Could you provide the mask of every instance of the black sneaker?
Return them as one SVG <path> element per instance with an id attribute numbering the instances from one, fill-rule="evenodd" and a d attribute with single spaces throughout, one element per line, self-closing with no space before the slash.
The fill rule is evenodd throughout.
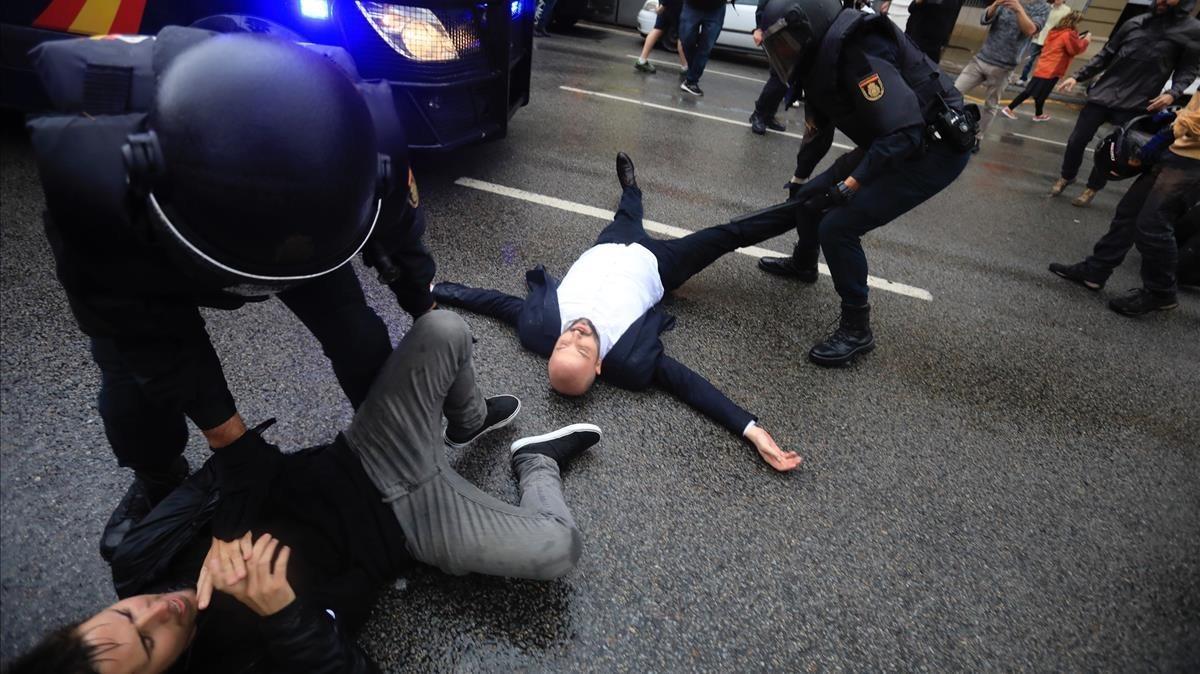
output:
<path id="1" fill-rule="evenodd" d="M 99 550 L 103 559 L 110 562 L 116 550 L 134 525 L 151 512 L 153 508 L 185 480 L 189 472 L 189 467 L 185 457 L 179 456 L 167 472 L 162 474 L 138 473 L 106 523 L 102 533 Z"/>
<path id="2" fill-rule="evenodd" d="M 1078 284 L 1092 291 L 1098 291 L 1103 288 L 1105 284 L 1105 280 L 1096 278 L 1095 274 L 1091 273 L 1085 263 L 1081 263 L 1066 265 L 1058 263 L 1051 263 L 1048 270 L 1062 278 Z"/>
<path id="3" fill-rule="evenodd" d="M 1155 311 L 1169 311 L 1178 307 L 1178 303 L 1175 295 L 1160 295 L 1142 288 L 1130 289 L 1128 295 L 1110 300 L 1108 305 L 1111 310 L 1126 316 L 1140 316 Z"/>
<path id="4" fill-rule="evenodd" d="M 818 279 L 818 271 L 815 266 L 808 268 L 799 268 L 792 256 L 786 257 L 763 257 L 758 260 L 758 267 L 765 272 L 775 275 L 799 280 L 805 283 L 815 283 Z"/>
<path id="5" fill-rule="evenodd" d="M 654 74 L 656 71 L 656 67 L 648 61 L 643 62 L 639 60 L 635 62 L 634 66 L 637 71 L 649 74 Z"/>
<path id="6" fill-rule="evenodd" d="M 509 424 L 520 411 L 521 405 L 519 399 L 514 396 L 505 394 L 491 397 L 486 400 L 487 414 L 481 428 L 471 433 L 462 434 L 447 427 L 443 435 L 445 444 L 456 449 L 461 449 L 488 432 L 501 428 Z"/>
<path id="7" fill-rule="evenodd" d="M 535 453 L 547 456 L 555 460 L 561 470 L 565 468 L 572 460 L 599 442 L 602 436 L 601 429 L 596 425 L 583 423 L 569 425 L 549 433 L 519 439 L 511 445 L 512 456 Z"/>
<path id="8" fill-rule="evenodd" d="M 768 129 L 779 132 L 786 132 L 786 126 L 773 116 L 766 119 L 765 124 Z"/>
<path id="9" fill-rule="evenodd" d="M 757 135 L 765 135 L 767 127 L 765 120 L 756 112 L 750 116 L 749 120 L 752 132 Z"/>
<path id="10" fill-rule="evenodd" d="M 680 89 L 695 96 L 702 97 L 704 93 L 697 84 L 685 81 L 680 84 Z"/>

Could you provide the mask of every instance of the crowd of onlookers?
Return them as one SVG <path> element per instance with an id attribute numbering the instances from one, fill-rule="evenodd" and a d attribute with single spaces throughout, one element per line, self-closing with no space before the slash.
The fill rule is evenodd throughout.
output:
<path id="1" fill-rule="evenodd" d="M 1097 291 L 1132 246 L 1141 252 L 1144 287 L 1109 304 L 1113 309 L 1131 315 L 1175 306 L 1176 276 L 1196 284 L 1200 264 L 1196 226 L 1176 225 L 1195 207 L 1200 196 L 1200 113 L 1194 100 L 1186 109 L 1178 109 L 1200 68 L 1200 21 L 1191 16 L 1192 0 L 1154 0 L 1149 12 L 1123 22 L 1098 53 L 1065 80 L 1074 59 L 1089 50 L 1091 32 L 1078 30 L 1084 15 L 1061 0 L 995 0 L 982 11 L 980 22 L 987 30 L 983 43 L 958 75 L 954 86 L 964 93 L 980 93 L 984 103 L 974 149 L 977 153 L 987 128 L 998 114 L 1013 121 L 1025 100 L 1033 99 L 1035 123 L 1051 119 L 1045 104 L 1055 91 L 1072 92 L 1082 82 L 1089 82 L 1084 103 L 1066 145 L 1059 176 L 1050 187 L 1049 196 L 1059 196 L 1075 181 L 1086 151 L 1104 124 L 1121 128 L 1134 120 L 1155 139 L 1120 161 L 1145 166 L 1120 203 L 1110 229 L 1087 260 L 1075 265 L 1052 265 L 1053 272 Z M 660 0 L 655 28 L 647 36 L 634 69 L 644 73 L 656 72 L 649 53 L 663 37 L 679 33 L 680 89 L 693 96 L 703 96 L 699 82 L 724 21 L 724 0 Z M 934 62 L 940 62 L 961 8 L 961 0 L 912 0 L 905 33 Z M 754 134 L 787 130 L 776 115 L 782 102 L 786 107 L 803 97 L 803 91 L 784 82 L 771 69 L 748 122 Z M 1107 161 L 1095 161 L 1082 191 L 1072 201 L 1073 206 L 1088 206 L 1111 178 L 1122 177 Z M 847 5 L 869 12 L 887 13 L 890 1 L 846 0 Z M 756 46 L 763 41 L 762 11 L 767 0 L 759 0 L 753 37 Z M 1000 105 L 1006 88 L 1015 83 L 1023 89 L 1006 104 Z"/>

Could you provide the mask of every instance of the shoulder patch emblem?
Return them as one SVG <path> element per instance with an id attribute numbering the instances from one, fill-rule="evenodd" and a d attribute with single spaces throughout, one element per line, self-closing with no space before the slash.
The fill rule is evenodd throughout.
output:
<path id="1" fill-rule="evenodd" d="M 858 87 L 863 96 L 869 101 L 876 101 L 883 97 L 885 92 L 883 83 L 878 73 L 873 73 L 859 82 Z"/>

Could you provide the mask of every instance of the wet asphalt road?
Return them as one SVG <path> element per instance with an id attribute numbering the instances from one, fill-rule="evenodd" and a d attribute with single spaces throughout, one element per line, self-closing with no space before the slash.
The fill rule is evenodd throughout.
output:
<path id="1" fill-rule="evenodd" d="M 679 326 L 665 338 L 668 349 L 758 416 L 780 444 L 807 457 L 802 472 L 776 475 L 745 444 L 664 394 L 599 387 L 583 402 L 550 395 L 541 359 L 521 351 L 510 329 L 490 319 L 467 316 L 478 338 L 476 364 L 485 390 L 519 394 L 525 405 L 515 426 L 454 457 L 462 474 L 504 499 L 516 496 L 505 450 L 514 438 L 582 420 L 603 426 L 605 441 L 566 475 L 567 495 L 586 540 L 578 570 L 559 582 L 540 584 L 414 571 L 383 596 L 361 642 L 386 669 L 398 671 L 541 671 L 1182 670 L 1200 668 L 1200 339 L 1200 293 L 1185 290 L 1174 313 L 1133 321 L 1106 310 L 1103 299 L 1136 284 L 1136 252 L 1098 297 L 1048 274 L 1047 262 L 1080 260 L 1103 230 L 1125 185 L 1117 182 L 1084 211 L 1042 196 L 1056 171 L 1062 147 L 1010 134 L 1065 141 L 1073 113 L 1058 105 L 1051 123 L 995 121 L 984 149 L 951 189 L 867 239 L 872 274 L 929 291 L 933 301 L 874 291 L 877 351 L 852 368 L 832 371 L 809 365 L 803 354 L 836 317 L 836 299 L 828 276 L 811 288 L 765 276 L 745 255 L 728 255 L 668 299 Z M 600 219 L 453 184 L 461 176 L 609 210 L 618 198 L 612 156 L 625 149 L 637 162 L 648 219 L 693 230 L 781 199 L 798 141 L 700 117 L 561 89 L 565 86 L 736 121 L 746 120 L 765 70 L 751 61 L 714 59 L 703 81 L 704 99 L 685 98 L 670 67 L 645 77 L 630 68 L 637 37 L 584 27 L 538 43 L 531 104 L 515 116 L 508 139 L 417 164 L 440 278 L 520 293 L 523 270 L 541 262 L 560 275 L 605 225 Z M 26 648 L 40 631 L 109 603 L 113 595 L 95 546 L 101 526 L 130 478 L 112 460 L 93 401 L 98 377 L 54 279 L 40 223 L 41 200 L 29 147 L 9 123 L 3 139 L 0 317 L 3 374 L 0 392 L 2 658 Z M 232 314 L 208 313 L 210 331 L 246 420 L 279 417 L 270 437 L 287 449 L 328 441 L 351 414 L 315 341 L 279 303 L 270 301 Z M 385 291 L 360 269 L 370 299 L 398 339 L 408 322 Z M 196 465 L 206 453 L 195 433 L 188 455 Z M 762 245 L 790 251 L 790 235 Z M 793 109 L 784 118 L 798 131 L 801 115 Z"/>

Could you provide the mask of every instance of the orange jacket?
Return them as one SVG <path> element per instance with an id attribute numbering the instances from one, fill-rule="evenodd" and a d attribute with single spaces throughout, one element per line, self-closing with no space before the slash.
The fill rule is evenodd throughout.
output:
<path id="1" fill-rule="evenodd" d="M 1062 77 L 1066 72 L 1073 58 L 1087 49 L 1087 41 L 1080 37 L 1074 28 L 1061 27 L 1052 29 L 1048 35 L 1032 75 L 1037 78 L 1053 79 Z"/>

